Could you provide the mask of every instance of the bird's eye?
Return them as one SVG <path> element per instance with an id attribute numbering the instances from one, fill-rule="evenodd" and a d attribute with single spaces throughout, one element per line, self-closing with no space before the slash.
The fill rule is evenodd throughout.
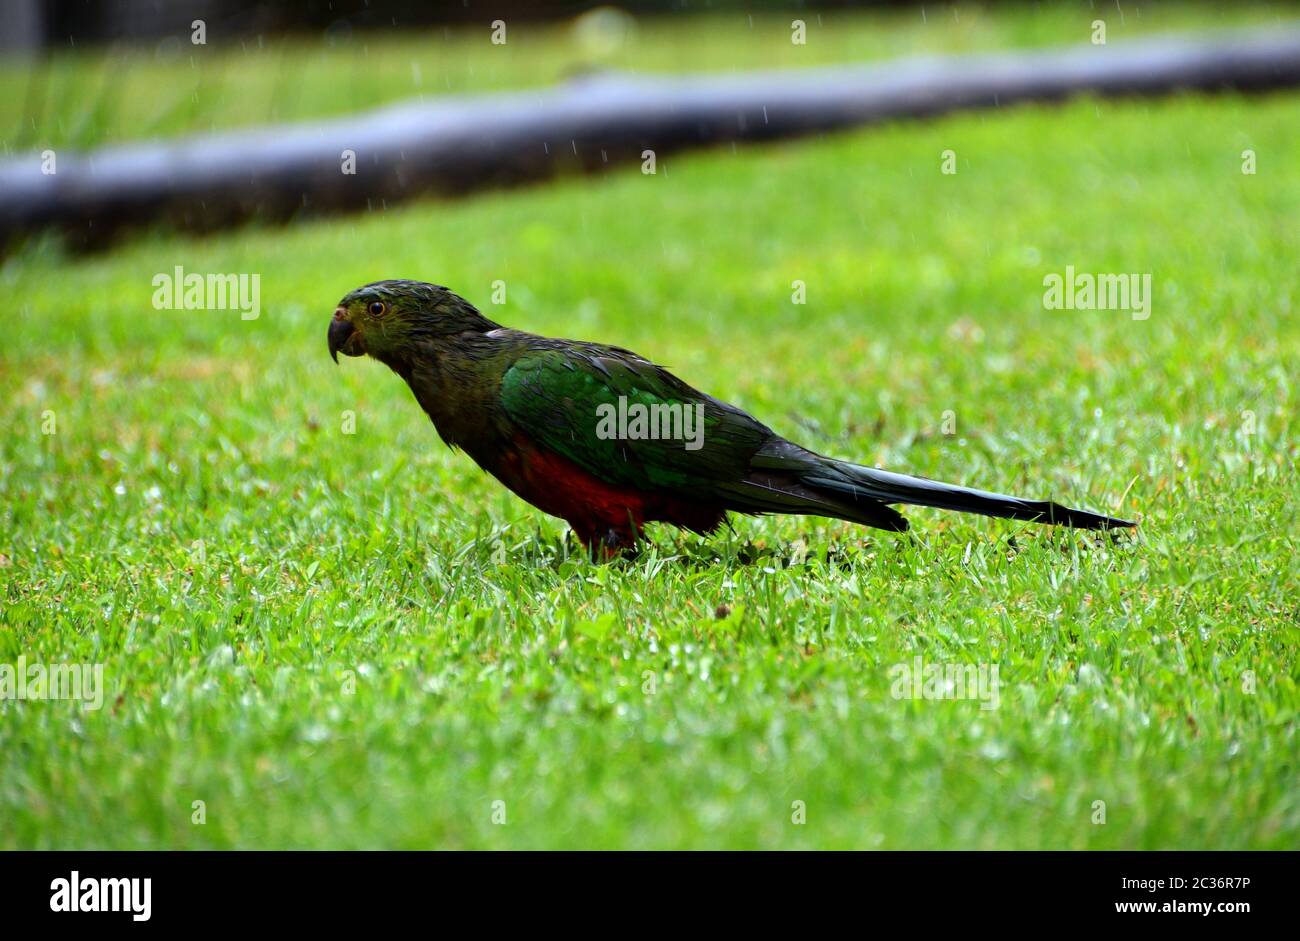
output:
<path id="1" fill-rule="evenodd" d="M 386 310 L 386 305 L 382 302 L 377 301 L 370 303 L 368 309 L 370 315 L 377 317 L 381 316 Z"/>

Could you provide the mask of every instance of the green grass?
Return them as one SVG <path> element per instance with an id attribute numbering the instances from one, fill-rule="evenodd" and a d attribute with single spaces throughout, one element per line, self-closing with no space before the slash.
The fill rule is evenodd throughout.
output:
<path id="1" fill-rule="evenodd" d="M 785 15 L 732 12 L 692 18 L 688 29 L 679 17 L 643 17 L 624 42 L 593 43 L 570 23 L 510 22 L 504 45 L 491 45 L 490 15 L 480 25 L 406 29 L 385 34 L 328 31 L 324 37 L 264 37 L 243 41 L 223 38 L 215 25 L 205 46 L 191 44 L 189 32 L 145 46 L 61 50 L 37 64 L 0 59 L 0 154 L 33 149 L 92 146 L 155 136 L 329 116 L 406 99 L 553 84 L 595 67 L 640 72 L 699 72 L 799 67 L 920 55 L 1087 43 L 1096 18 L 1106 21 L 1108 43 L 1160 32 L 1205 31 L 1274 24 L 1300 18 L 1300 5 L 1256 0 L 1237 4 L 1147 2 L 1137 5 L 1079 1 L 1037 5 L 1002 15 L 971 4 L 927 4 L 925 10 L 884 11 L 866 15 L 849 11 L 797 11 Z M 805 20 L 807 43 L 791 43 L 791 20 Z"/>
<path id="2" fill-rule="evenodd" d="M 0 357 L 0 661 L 103 662 L 109 693 L 100 712 L 61 702 L 0 702 L 0 847 L 415 847 L 1289 848 L 1300 839 L 1297 543 L 1299 96 L 1015 108 L 786 145 L 667 158 L 652 178 L 631 169 L 597 179 L 198 241 L 154 233 L 99 258 L 66 258 L 49 242 L 31 245 L 0 268 L 8 314 Z M 329 362 L 324 332 L 336 299 L 355 285 L 389 275 L 446 282 L 511 326 L 628 345 L 823 452 L 940 478 L 1141 517 L 1137 539 L 1119 540 L 913 508 L 906 537 L 810 518 L 745 519 L 708 540 L 661 529 L 638 561 L 599 566 L 581 558 L 559 522 L 527 507 L 442 445 L 400 381 L 374 361 Z M 1042 277 L 1070 264 L 1082 271 L 1151 272 L 1156 293 L 1149 321 L 1105 311 L 1044 311 Z M 179 264 L 191 271 L 261 273 L 263 313 L 153 310 L 151 277 Z M 920 655 L 929 664 L 997 664 L 1001 704 L 893 699 L 890 668 Z M 508 282 L 508 304 L 488 304 L 493 280 Z M 957 152 L 958 175 L 939 174 L 942 150 Z M 1256 176 L 1239 172 L 1245 148 L 1259 154 Z M 807 282 L 807 304 L 790 304 L 793 279 Z M 806 802 L 806 824 L 791 823 L 792 801 Z M 193 801 L 206 802 L 206 824 L 191 823 Z"/>

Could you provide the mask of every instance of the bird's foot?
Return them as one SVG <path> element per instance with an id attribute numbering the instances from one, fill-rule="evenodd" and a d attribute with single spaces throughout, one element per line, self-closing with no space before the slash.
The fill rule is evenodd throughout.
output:
<path id="1" fill-rule="evenodd" d="M 633 558 L 639 553 L 636 535 L 630 532 L 612 527 L 592 534 L 590 538 L 582 538 L 595 561 L 606 562 L 621 558 Z"/>

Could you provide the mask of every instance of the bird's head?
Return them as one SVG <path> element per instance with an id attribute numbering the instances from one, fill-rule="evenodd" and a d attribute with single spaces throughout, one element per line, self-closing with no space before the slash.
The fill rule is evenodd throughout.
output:
<path id="1" fill-rule="evenodd" d="M 435 345 L 467 332 L 487 332 L 499 326 L 483 316 L 473 305 L 445 287 L 419 281 L 389 280 L 372 283 L 356 289 L 342 298 L 333 315 L 328 331 L 329 352 L 336 362 L 338 352 L 351 356 L 369 355 L 391 365 L 406 361 L 420 346 Z"/>

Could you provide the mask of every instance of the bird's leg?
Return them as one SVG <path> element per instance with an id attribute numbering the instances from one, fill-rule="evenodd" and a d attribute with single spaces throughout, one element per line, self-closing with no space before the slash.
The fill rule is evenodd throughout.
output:
<path id="1" fill-rule="evenodd" d="M 603 540 L 604 544 L 609 551 L 629 557 L 635 556 L 638 551 L 638 535 L 635 531 L 610 528 L 605 534 Z"/>
<path id="2" fill-rule="evenodd" d="M 637 554 L 637 533 L 630 529 L 611 526 L 598 529 L 577 532 L 580 539 L 596 561 L 611 561 L 619 557 L 630 558 Z"/>

